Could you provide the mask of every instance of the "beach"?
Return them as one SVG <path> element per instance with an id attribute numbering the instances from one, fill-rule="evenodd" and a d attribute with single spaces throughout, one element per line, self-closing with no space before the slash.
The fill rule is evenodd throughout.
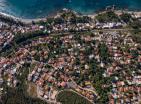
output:
<path id="1" fill-rule="evenodd" d="M 44 18 L 30 19 L 19 18 L 5 13 L 0 12 L 0 16 L 7 17 L 5 18 L 10 18 L 16 21 L 20 21 L 27 24 L 32 22 L 33 21 L 37 22 L 41 20 L 46 20 L 46 17 Z"/>

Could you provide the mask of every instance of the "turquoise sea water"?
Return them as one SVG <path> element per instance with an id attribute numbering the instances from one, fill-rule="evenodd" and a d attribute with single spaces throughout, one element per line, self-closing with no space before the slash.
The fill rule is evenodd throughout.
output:
<path id="1" fill-rule="evenodd" d="M 2 12 L 10 14 L 18 17 L 27 18 L 37 18 L 41 17 L 46 16 L 55 12 L 63 8 L 68 8 L 76 11 L 79 12 L 87 14 L 93 13 L 99 10 L 103 9 L 107 6 L 112 5 L 114 5 L 119 8 L 124 8 L 132 10 L 141 10 L 141 0 L 0 0 L 0 12 Z"/>

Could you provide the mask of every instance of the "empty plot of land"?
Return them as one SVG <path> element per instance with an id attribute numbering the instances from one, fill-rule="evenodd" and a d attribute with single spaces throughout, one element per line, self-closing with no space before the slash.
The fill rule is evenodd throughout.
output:
<path id="1" fill-rule="evenodd" d="M 61 102 L 63 104 L 92 104 L 92 103 L 80 95 L 74 92 L 69 90 L 65 90 L 65 91 L 60 92 L 57 97 L 57 101 Z"/>

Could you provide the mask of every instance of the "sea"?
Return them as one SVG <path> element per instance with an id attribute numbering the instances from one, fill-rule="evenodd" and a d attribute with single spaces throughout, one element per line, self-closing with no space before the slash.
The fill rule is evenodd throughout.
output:
<path id="1" fill-rule="evenodd" d="M 98 11 L 105 9 L 106 5 L 107 6 L 115 5 L 117 9 L 125 9 L 138 11 L 141 10 L 141 0 L 0 0 L 0 12 L 4 13 L 18 17 L 28 19 L 32 19 L 41 18 L 45 16 L 48 16 L 64 8 L 72 9 L 73 10 L 80 13 L 85 14 L 90 14 L 95 13 Z"/>

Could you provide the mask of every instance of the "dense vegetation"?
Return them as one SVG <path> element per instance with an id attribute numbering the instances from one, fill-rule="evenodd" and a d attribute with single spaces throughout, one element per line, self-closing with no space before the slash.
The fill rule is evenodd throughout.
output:
<path id="1" fill-rule="evenodd" d="M 71 91 L 63 91 L 62 93 L 61 91 L 57 97 L 57 101 L 61 102 L 63 104 L 91 104 L 91 102 L 90 102 L 86 99 L 82 97 L 76 93 Z"/>
<path id="2" fill-rule="evenodd" d="M 134 30 L 130 33 L 132 33 L 132 36 L 133 40 L 137 42 L 137 43 L 141 43 L 141 30 L 136 29 L 138 30 Z"/>
<path id="3" fill-rule="evenodd" d="M 108 11 L 104 13 L 102 13 L 97 15 L 96 18 L 99 22 L 103 23 L 108 22 L 118 22 L 119 21 L 119 17 L 113 12 L 112 11 Z"/>
<path id="4" fill-rule="evenodd" d="M 132 22 L 130 21 L 133 19 L 131 15 L 128 13 L 122 13 L 124 14 L 120 15 L 121 20 L 126 23 Z"/>
<path id="5" fill-rule="evenodd" d="M 70 11 L 65 12 L 64 10 L 62 13 L 61 11 L 60 17 L 54 18 L 47 18 L 47 21 L 40 21 L 35 23 L 41 25 L 48 27 L 46 28 L 50 28 L 51 26 L 52 25 L 61 24 L 69 22 L 67 23 L 69 24 L 84 23 L 89 23 L 92 19 L 90 17 L 86 16 L 77 16 L 74 12 Z"/>
<path id="6" fill-rule="evenodd" d="M 133 21 L 129 23 L 129 26 L 134 29 L 140 29 L 141 27 L 141 21 L 137 19 L 134 19 Z"/>

